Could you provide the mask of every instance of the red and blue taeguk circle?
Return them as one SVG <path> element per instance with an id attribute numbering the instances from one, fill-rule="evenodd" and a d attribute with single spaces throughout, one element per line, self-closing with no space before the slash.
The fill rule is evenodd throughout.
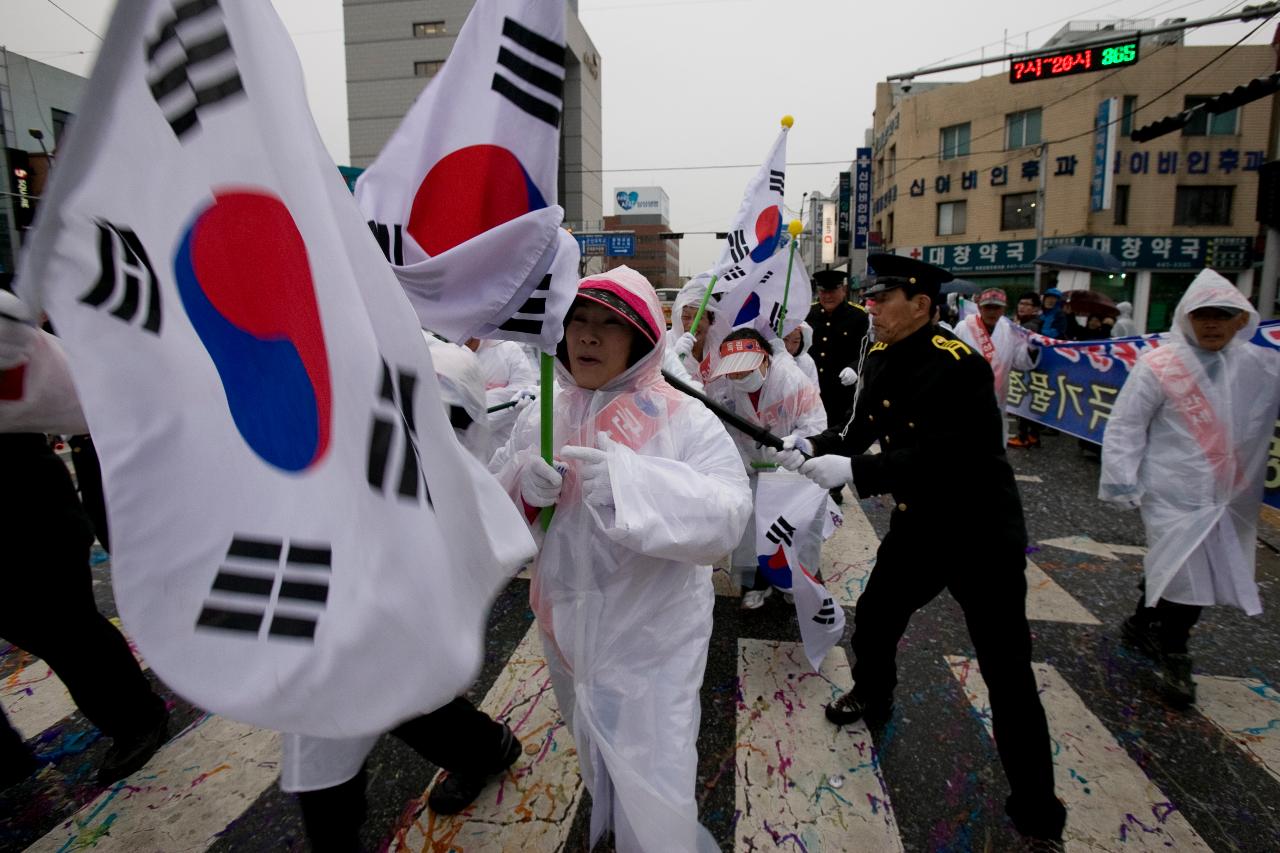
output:
<path id="1" fill-rule="evenodd" d="M 179 245 L 174 264 L 179 296 L 194 328 L 218 371 L 233 421 L 248 446 L 267 463 L 287 471 L 301 471 L 315 464 L 325 454 L 330 440 L 332 393 L 325 343 L 305 243 L 290 212 L 279 198 L 262 190 L 239 189 L 215 193 L 213 201 L 197 212 Z"/>
<path id="2" fill-rule="evenodd" d="M 750 253 L 751 259 L 758 264 L 772 256 L 778 248 L 782 232 L 782 216 L 779 207 L 775 205 L 767 208 L 758 215 L 755 225 L 756 248 Z"/>

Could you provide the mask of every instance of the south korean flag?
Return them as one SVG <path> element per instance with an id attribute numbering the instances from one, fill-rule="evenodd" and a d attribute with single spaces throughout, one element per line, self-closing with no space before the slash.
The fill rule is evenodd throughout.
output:
<path id="1" fill-rule="evenodd" d="M 576 292 L 579 251 L 576 240 L 560 227 L 565 213 L 557 203 L 557 171 L 566 63 L 564 4 L 542 0 L 478 0 L 460 31 L 449 60 L 423 92 L 373 164 L 359 177 L 354 194 L 424 327 L 458 343 L 473 337 L 494 337 L 531 344 L 551 353 L 563 332 L 563 318 Z"/>
<path id="2" fill-rule="evenodd" d="M 786 142 L 791 123 L 790 117 L 785 117 L 777 138 L 761 168 L 747 185 L 741 205 L 731 225 L 721 254 L 712 272 L 728 284 L 738 282 L 750 275 L 755 267 L 771 258 L 783 245 L 784 226 L 782 213 L 785 188 Z"/>
<path id="3" fill-rule="evenodd" d="M 806 656 L 815 672 L 819 670 L 825 655 L 842 638 L 845 622 L 844 610 L 815 576 L 820 557 L 821 542 L 832 534 L 841 516 L 832 509 L 828 492 L 801 475 L 782 470 L 761 473 L 758 478 L 756 497 L 756 549 L 760 571 L 773 586 L 792 592 Z"/>

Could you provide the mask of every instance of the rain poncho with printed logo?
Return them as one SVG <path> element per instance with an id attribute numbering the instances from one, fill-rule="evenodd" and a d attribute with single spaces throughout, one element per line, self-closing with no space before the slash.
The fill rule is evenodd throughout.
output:
<path id="1" fill-rule="evenodd" d="M 1012 371 L 1030 370 L 1035 364 L 1026 338 L 1008 317 L 1000 317 L 992 333 L 988 334 L 979 314 L 971 314 L 955 325 L 955 335 L 987 360 L 991 366 L 994 376 L 996 398 L 1000 405 L 1004 430 L 1003 440 L 1008 443 L 1008 420 L 1003 415 L 1007 403 Z"/>
<path id="2" fill-rule="evenodd" d="M 1153 607 L 1160 598 L 1188 605 L 1230 604 L 1254 616 L 1262 611 L 1255 579 L 1255 538 L 1268 450 L 1280 402 L 1280 352 L 1249 343 L 1260 321 L 1257 312 L 1230 281 L 1207 269 L 1197 276 L 1177 307 L 1169 342 L 1143 355 L 1120 391 L 1104 434 L 1099 498 L 1125 505 L 1140 504 L 1149 546 L 1145 561 L 1147 603 Z M 1217 306 L 1249 312 L 1248 322 L 1223 349 L 1214 353 L 1197 346 L 1189 315 L 1194 309 Z"/>
<path id="3" fill-rule="evenodd" d="M 695 786 L 701 686 L 712 627 L 713 593 L 710 564 L 731 550 L 746 525 L 751 509 L 747 480 L 734 446 L 721 424 L 702 404 L 675 391 L 659 377 L 664 333 L 657 294 L 641 274 L 622 266 L 582 283 L 607 283 L 631 305 L 642 307 L 657 345 L 632 366 L 596 391 L 582 389 L 559 358 L 556 367 L 561 389 L 555 401 L 554 447 L 557 457 L 567 444 L 606 449 L 614 506 L 597 507 L 584 502 L 575 465 L 570 463 L 549 530 L 534 521 L 534 536 L 541 539 L 530 595 L 559 706 L 576 742 L 583 778 L 592 798 L 591 843 L 612 825 L 619 852 L 716 851 L 712 836 L 698 824 Z M 539 406 L 522 412 L 509 443 L 496 454 L 490 466 L 520 506 L 520 472 L 538 450 L 540 429 Z"/>
<path id="4" fill-rule="evenodd" d="M 776 352 L 785 350 L 780 340 L 771 342 L 775 355 L 771 356 L 764 383 L 759 392 L 758 401 L 753 403 L 751 395 L 725 376 L 713 379 L 708 386 L 708 396 L 728 410 L 780 437 L 794 433 L 804 436 L 819 435 L 827 429 L 828 423 L 817 385 L 809 380 L 790 356 L 777 357 Z M 757 564 L 755 528 L 749 525 L 733 552 L 731 562 L 738 585 L 751 586 Z M 753 500 L 756 493 L 758 469 L 753 465 L 772 462 L 772 450 L 759 447 L 753 439 L 734 430 L 730 431 L 744 467 L 749 476 Z M 802 566 L 817 568 L 820 556 L 822 523 L 813 526 L 813 535 L 797 543 L 797 553 Z M 826 510 L 824 506 L 819 508 L 819 517 Z"/>

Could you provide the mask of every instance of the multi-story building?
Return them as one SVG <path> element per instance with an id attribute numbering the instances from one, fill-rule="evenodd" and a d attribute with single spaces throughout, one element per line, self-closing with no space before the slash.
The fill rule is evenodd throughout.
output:
<path id="1" fill-rule="evenodd" d="M 364 168 L 374 160 L 419 93 L 447 59 L 475 0 L 343 0 L 346 54 L 350 155 L 351 165 Z M 569 0 L 566 24 L 567 52 L 561 135 L 559 199 L 568 223 L 589 223 L 596 228 L 602 218 L 601 137 L 601 59 L 577 15 L 577 0 Z"/>
<path id="2" fill-rule="evenodd" d="M 1014 83 L 1009 72 L 956 84 L 878 83 L 873 135 L 872 227 L 888 250 L 925 259 L 977 284 L 1006 287 L 1011 297 L 1034 286 L 1038 235 L 1040 251 L 1062 243 L 1080 243 L 1104 250 L 1122 262 L 1125 274 L 1071 281 L 1134 303 L 1137 323 L 1148 332 L 1168 329 L 1174 306 L 1196 272 L 1209 265 L 1228 276 L 1247 294 L 1253 290 L 1258 170 L 1267 156 L 1272 100 L 1268 97 L 1216 116 L 1202 112 L 1183 130 L 1140 144 L 1128 140 L 1131 131 L 1275 70 L 1277 57 L 1271 46 L 1186 46 L 1169 37 L 1140 40 L 1136 61 L 1106 69 Z M 1062 53 L 1078 66 L 1082 60 L 1073 45 L 1086 36 L 1097 40 L 1101 26 L 1078 23 L 1067 26 L 1045 46 L 1043 55 Z M 1103 101 L 1119 121 L 1112 148 L 1096 126 Z M 1042 270 L 1041 290 L 1056 282 L 1056 272 Z M 1115 42 L 1138 43 L 1117 29 Z"/>
<path id="3" fill-rule="evenodd" d="M 0 157 L 6 177 L 0 209 L 0 283 L 7 283 L 16 265 L 18 251 L 33 220 L 50 166 L 50 156 L 64 138 L 86 82 L 84 78 L 0 47 L 0 137 L 4 138 Z"/>
<path id="4" fill-rule="evenodd" d="M 614 190 L 614 215 L 604 218 L 604 232 L 634 232 L 634 254 L 627 257 L 606 258 L 605 269 L 624 263 L 646 276 L 655 288 L 678 288 L 682 285 L 679 273 L 679 239 L 665 239 L 659 235 L 670 231 L 668 196 L 661 187 L 623 187 Z"/>

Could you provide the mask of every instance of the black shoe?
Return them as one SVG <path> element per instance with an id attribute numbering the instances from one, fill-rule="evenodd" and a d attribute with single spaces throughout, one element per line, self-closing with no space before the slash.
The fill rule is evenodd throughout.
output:
<path id="1" fill-rule="evenodd" d="M 476 774 L 453 772 L 448 772 L 443 779 L 434 786 L 428 796 L 428 805 L 434 814 L 451 815 L 461 812 L 475 800 L 494 776 L 499 775 L 515 763 L 521 752 L 521 744 L 509 727 L 503 723 L 502 744 L 503 753 L 498 766 L 485 773 Z"/>
<path id="2" fill-rule="evenodd" d="M 168 729 L 169 713 L 166 709 L 157 725 L 142 734 L 131 737 L 116 737 L 107 751 L 98 770 L 97 781 L 99 785 L 107 786 L 132 774 L 143 767 L 168 739 Z"/>
<path id="3" fill-rule="evenodd" d="M 825 717 L 835 725 L 844 725 L 853 723 L 864 718 L 868 725 L 876 726 L 885 724 L 892 715 L 893 703 L 892 699 L 879 703 L 864 703 L 856 698 L 851 690 L 825 708 Z"/>
<path id="4" fill-rule="evenodd" d="M 1138 620 L 1135 616 L 1131 615 L 1121 624 L 1121 638 L 1125 645 L 1154 660 L 1160 659 L 1161 651 L 1158 637 L 1153 623 L 1144 623 Z"/>
<path id="5" fill-rule="evenodd" d="M 1163 684 L 1171 704 L 1179 708 L 1185 708 L 1194 703 L 1196 698 L 1196 686 L 1192 676 L 1192 659 L 1188 653 L 1171 653 L 1164 656 L 1161 674 Z"/>
<path id="6" fill-rule="evenodd" d="M 1051 794 L 1048 798 L 1034 803 L 1028 803 L 1025 798 L 1017 800 L 1011 795 L 1006 799 L 1005 811 L 1022 837 L 1025 844 L 1025 850 L 1055 853 L 1062 850 L 1062 832 L 1066 822 L 1066 808 L 1057 797 Z"/>
<path id="7" fill-rule="evenodd" d="M 843 505 L 843 487 L 830 490 L 830 495 L 833 501 L 838 505 Z"/>

